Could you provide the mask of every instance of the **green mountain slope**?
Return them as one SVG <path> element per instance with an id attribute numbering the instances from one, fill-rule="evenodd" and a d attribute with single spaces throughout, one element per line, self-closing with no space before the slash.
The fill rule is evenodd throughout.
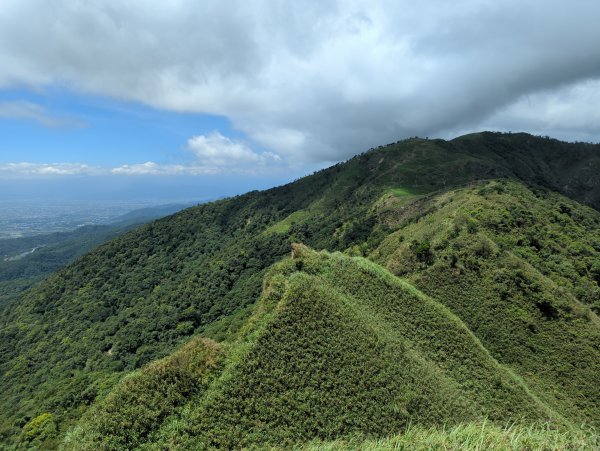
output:
<path id="1" fill-rule="evenodd" d="M 411 282 L 462 318 L 497 360 L 515 370 L 546 403 L 570 418 L 600 424 L 600 359 L 598 353 L 600 342 L 600 290 L 598 286 L 598 265 L 600 261 L 600 215 L 595 211 L 545 190 L 532 190 L 516 183 L 503 181 L 447 193 L 424 201 L 416 220 L 388 236 L 371 257 Z"/>
<path id="2" fill-rule="evenodd" d="M 187 205 L 170 204 L 135 210 L 106 225 L 89 225 L 79 227 L 72 231 L 54 233 L 25 237 L 0 240 L 0 307 L 53 272 L 63 267 L 94 247 L 144 223 L 182 210 Z"/>
<path id="3" fill-rule="evenodd" d="M 193 397 L 205 392 L 214 375 L 220 369 L 222 347 L 210 340 L 202 339 L 194 339 L 168 357 L 152 363 L 124 378 L 107 397 L 98 403 L 86 413 L 80 425 L 68 434 L 63 447 L 70 449 L 104 449 L 108 450 L 129 449 L 139 446 L 148 440 L 150 433 L 161 427 L 163 422 L 178 411 Z M 25 441 L 43 443 L 44 437 L 36 437 Z"/>
<path id="4" fill-rule="evenodd" d="M 224 363 L 222 372 L 201 393 L 190 395 L 191 402 L 179 415 L 166 421 L 161 432 L 148 421 L 148 441 L 157 440 L 161 446 L 195 449 L 204 447 L 233 448 L 267 444 L 285 446 L 315 438 L 327 439 L 358 434 L 383 436 L 395 433 L 409 423 L 430 425 L 488 418 L 501 421 L 561 419 L 538 400 L 516 376 L 499 365 L 463 323 L 444 307 L 367 260 L 311 251 L 302 246 L 295 246 L 294 257 L 276 265 L 266 277 L 264 295 L 240 336 L 229 348 L 229 359 Z M 145 389 L 137 388 L 129 377 L 103 402 L 89 412 L 78 431 L 69 441 L 74 447 L 115 449 L 140 446 L 144 441 L 127 426 L 143 424 L 146 415 L 154 420 L 162 416 L 147 414 L 165 406 L 166 395 L 145 403 L 146 397 L 158 391 L 148 390 L 144 380 L 155 371 L 155 364 L 143 370 L 136 380 Z M 183 377 L 177 386 L 185 387 L 188 383 Z M 166 377 L 163 387 L 172 386 Z M 107 426 L 103 418 L 111 418 Z"/>
<path id="5" fill-rule="evenodd" d="M 499 364 L 519 369 L 507 350 L 512 342 L 525 371 L 531 371 L 542 358 L 505 331 L 514 331 L 521 340 L 526 333 L 516 327 L 527 314 L 536 320 L 538 342 L 564 323 L 573 344 L 584 363 L 597 356 L 597 322 L 591 312 L 597 308 L 598 212 L 549 192 L 548 188 L 600 209 L 600 147 L 586 144 L 569 144 L 522 134 L 507 135 L 484 133 L 449 141 L 412 139 L 376 149 L 283 187 L 198 206 L 163 220 L 159 220 L 102 245 L 31 290 L 0 312 L 0 441 L 14 443 L 42 415 L 51 414 L 59 438 L 125 374 L 169 353 L 201 332 L 219 339 L 232 335 L 245 320 L 259 296 L 265 271 L 289 252 L 291 242 L 303 242 L 315 249 L 339 250 L 370 257 L 400 275 L 460 318 Z M 538 224 L 551 224 L 555 215 L 571 217 L 555 224 L 554 236 L 523 221 L 537 236 L 539 252 L 529 251 L 517 241 L 508 241 L 495 258 L 486 258 L 488 250 L 473 247 L 478 212 L 467 212 L 455 242 L 458 247 L 455 263 L 463 266 L 456 276 L 452 254 L 447 254 L 449 270 L 443 269 L 436 236 L 422 237 L 415 224 L 424 224 L 423 217 L 441 211 L 431 222 L 450 223 L 462 206 L 444 197 L 449 190 L 480 180 L 501 177 L 536 185 L 533 202 L 540 205 L 547 195 L 546 206 L 535 213 Z M 543 283 L 529 310 L 505 309 L 510 314 L 493 325 L 486 312 L 472 313 L 479 301 L 475 265 L 507 264 L 512 257 L 520 261 L 525 280 L 551 280 Z M 540 349 L 554 352 L 538 375 L 535 370 L 526 383 L 543 388 L 551 381 L 557 393 L 541 401 L 561 416 L 596 420 L 588 389 L 597 378 L 594 367 L 574 366 L 565 373 L 589 380 L 579 389 L 567 382 L 562 369 L 550 370 L 561 354 L 551 348 L 562 344 L 558 339 Z M 507 265 L 506 275 L 484 272 L 490 297 L 502 294 L 507 305 L 514 295 L 518 306 L 535 291 L 521 291 Z M 498 219 L 499 229 L 508 223 L 507 241 L 522 222 L 519 211 L 507 210 L 509 216 Z M 400 269 L 398 254 L 411 251 L 408 267 Z M 446 297 L 440 286 L 449 293 L 471 290 L 469 296 Z M 553 307 L 556 303 L 575 306 L 570 314 L 561 307 Z M 495 207 L 490 203 L 481 209 L 492 215 Z M 558 260 L 545 258 L 543 252 L 560 255 Z M 514 193 L 496 193 L 513 201 Z M 436 287 L 438 273 L 447 277 Z M 561 396 L 562 383 L 568 386 Z"/>

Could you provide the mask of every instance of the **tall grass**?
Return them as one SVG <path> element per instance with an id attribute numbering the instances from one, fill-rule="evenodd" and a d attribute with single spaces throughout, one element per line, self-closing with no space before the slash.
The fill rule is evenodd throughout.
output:
<path id="1" fill-rule="evenodd" d="M 600 438 L 595 430 L 566 430 L 554 429 L 547 425 L 540 424 L 524 426 L 515 424 L 503 427 L 488 422 L 460 424 L 451 427 L 437 426 L 426 428 L 418 426 L 410 426 L 401 434 L 387 438 L 375 439 L 354 438 L 327 442 L 313 441 L 296 449 L 304 451 L 331 451 L 353 449 L 376 451 L 393 450 L 483 450 L 487 451 L 526 450 L 551 450 L 555 451 L 578 450 L 600 450 Z"/>

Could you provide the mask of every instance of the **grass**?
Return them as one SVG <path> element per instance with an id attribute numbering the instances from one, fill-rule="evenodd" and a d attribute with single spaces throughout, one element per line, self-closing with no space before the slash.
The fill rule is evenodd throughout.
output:
<path id="1" fill-rule="evenodd" d="M 521 381 L 495 361 L 463 322 L 446 308 L 379 266 L 362 258 L 352 258 L 339 253 L 316 252 L 299 245 L 294 247 L 294 256 L 275 265 L 266 276 L 262 299 L 235 338 L 223 347 L 222 364 L 209 383 L 176 403 L 163 403 L 172 406 L 159 422 L 148 423 L 147 415 L 165 395 L 156 396 L 158 381 L 140 391 L 128 388 L 126 397 L 123 383 L 102 403 L 93 408 L 76 430 L 77 444 L 89 443 L 88 448 L 121 449 L 139 447 L 143 449 L 167 448 L 172 449 L 237 448 L 259 446 L 296 446 L 311 439 L 335 440 L 341 437 L 370 436 L 390 436 L 412 424 L 425 428 L 441 424 L 473 423 L 488 418 L 499 423 L 510 421 L 548 421 L 567 427 L 557 415 L 531 395 Z M 137 441 L 131 442 L 130 424 L 149 424 L 153 426 L 135 434 Z M 109 428 L 97 434 L 99 418 L 110 418 Z M 139 373 L 136 380 L 145 381 L 151 366 Z"/>
<path id="2" fill-rule="evenodd" d="M 411 196 L 415 194 L 410 190 L 406 188 L 393 188 L 389 190 L 393 195 L 398 197 L 407 196 Z"/>
<path id="3" fill-rule="evenodd" d="M 211 376 L 219 366 L 219 356 L 222 347 L 208 339 L 195 339 L 188 343 L 169 357 L 154 362 L 124 378 L 105 399 L 98 403 L 84 415 L 79 425 L 66 436 L 63 449 L 70 450 L 110 450 L 133 449 L 143 444 L 151 433 L 162 425 L 163 421 L 184 405 L 190 397 L 206 389 Z"/>
<path id="4" fill-rule="evenodd" d="M 302 451 L 337 451 L 353 449 L 365 449 L 376 451 L 404 450 L 408 451 L 451 450 L 503 451 L 540 450 L 554 451 L 597 450 L 600 446 L 600 439 L 596 432 L 580 430 L 564 430 L 552 428 L 545 425 L 514 425 L 503 427 L 487 422 L 481 423 L 468 423 L 456 425 L 450 427 L 438 426 L 427 428 L 411 425 L 401 434 L 386 438 L 373 439 L 367 440 L 359 438 L 349 439 L 342 439 L 330 442 L 324 442 L 314 441 L 296 448 Z"/>
<path id="5" fill-rule="evenodd" d="M 282 220 L 274 224 L 268 228 L 264 232 L 265 234 L 272 233 L 280 233 L 280 234 L 288 232 L 292 225 L 296 223 L 302 223 L 310 218 L 310 212 L 306 210 L 298 210 L 288 216 Z"/>
<path id="6" fill-rule="evenodd" d="M 559 414 L 578 422 L 600 423 L 600 380 L 600 353 L 596 344 L 600 341 L 597 312 L 600 300 L 600 291 L 593 275 L 594 262 L 600 260 L 600 242 L 597 232 L 600 226 L 600 213 L 553 193 L 540 189 L 532 189 L 511 181 L 496 181 L 446 193 L 429 199 L 410 223 L 388 236 L 369 257 L 409 281 L 462 319 L 496 360 L 522 378 L 532 393 Z M 429 249 L 425 259 L 419 253 L 421 248 Z"/>
<path id="7" fill-rule="evenodd" d="M 204 389 L 192 393 L 139 437 L 139 449 L 188 449 L 284 446 L 305 449 L 592 449 L 598 438 L 593 431 L 580 431 L 573 426 L 581 421 L 596 422 L 598 351 L 592 347 L 598 332 L 592 311 L 553 281 L 552 271 L 539 265 L 539 257 L 505 244 L 516 231 L 499 229 L 504 211 L 526 214 L 519 206 L 532 202 L 533 191 L 512 182 L 491 182 L 426 198 L 412 213 L 406 225 L 386 238 L 370 258 L 405 276 L 402 280 L 380 264 L 364 258 L 294 246 L 293 256 L 270 267 L 263 283 L 263 295 L 258 305 L 206 331 L 226 338 L 220 366 Z M 594 227 L 596 213 L 570 203 L 568 209 L 581 220 L 558 225 L 551 220 L 544 225 L 555 233 L 586 237 L 585 227 Z M 535 214 L 545 218 L 567 201 L 553 197 L 537 202 Z M 114 422 L 114 430 L 95 435 L 94 446 L 102 449 L 108 438 L 130 433 Z M 110 414 L 138 423 L 129 402 Z M 77 429 L 88 430 L 91 419 L 105 414 L 101 402 Z M 517 215 L 513 226 L 525 237 L 533 226 Z M 569 262 L 572 254 L 558 252 L 556 256 Z M 142 400 L 154 394 L 141 392 Z"/>

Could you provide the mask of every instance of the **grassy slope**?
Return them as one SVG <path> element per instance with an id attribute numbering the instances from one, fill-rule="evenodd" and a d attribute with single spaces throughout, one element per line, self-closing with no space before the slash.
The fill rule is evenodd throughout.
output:
<path id="1" fill-rule="evenodd" d="M 564 415 L 579 421 L 600 424 L 600 322 L 597 315 L 600 305 L 597 265 L 600 260 L 600 213 L 545 190 L 532 190 L 513 182 L 493 182 L 488 184 L 444 194 L 424 202 L 410 223 L 388 237 L 370 257 L 413 283 L 424 292 L 445 305 L 464 321 L 498 361 L 512 368 L 542 400 Z"/>
<path id="2" fill-rule="evenodd" d="M 450 424 L 487 418 L 500 422 L 553 420 L 562 424 L 561 419 L 532 395 L 518 378 L 497 363 L 461 321 L 442 306 L 374 264 L 360 258 L 351 258 L 338 254 L 319 253 L 297 246 L 294 258 L 275 265 L 266 279 L 264 296 L 256 312 L 229 351 L 230 356 L 220 376 L 175 417 L 166 421 L 162 429 L 149 437 L 145 447 L 173 447 L 195 449 L 204 447 L 235 448 L 258 445 L 290 445 L 315 438 L 330 439 L 351 435 L 384 436 L 396 433 L 410 423 L 423 425 Z M 116 449 L 115 445 L 133 437 L 127 424 L 139 424 L 138 418 L 127 403 L 118 407 L 128 413 L 127 417 L 118 410 L 109 412 L 125 422 L 114 421 L 98 435 L 98 419 L 108 416 L 103 402 L 82 423 L 76 443 L 79 448 Z M 120 385 L 109 400 L 119 397 Z M 138 440 L 129 447 L 141 446 L 145 440 Z"/>
<path id="3" fill-rule="evenodd" d="M 112 450 L 131 449 L 146 441 L 149 435 L 188 401 L 193 396 L 206 390 L 214 374 L 218 372 L 221 359 L 222 347 L 211 340 L 203 339 L 194 339 L 170 356 L 152 363 L 124 378 L 109 395 L 86 413 L 81 420 L 81 425 L 67 435 L 63 448 L 77 450 Z M 40 445 L 58 445 L 55 443 L 41 443 Z"/>
<path id="4" fill-rule="evenodd" d="M 375 150 L 283 187 L 195 207 L 165 220 L 157 221 L 105 244 L 36 287 L 0 313 L 0 440 L 13 441 L 28 423 L 43 413 L 51 413 L 61 433 L 125 373 L 167 354 L 191 336 L 233 317 L 240 319 L 257 298 L 266 268 L 286 254 L 292 241 L 303 241 L 317 249 L 342 250 L 371 253 L 394 228 L 382 220 L 381 212 L 372 208 L 385 192 L 413 196 L 447 189 L 477 179 L 501 176 L 521 178 L 550 186 L 597 207 L 599 147 L 581 144 L 573 145 L 522 135 L 483 134 L 450 141 L 409 140 Z M 391 216 L 405 214 L 392 205 Z M 548 162 L 536 173 L 541 156 Z M 409 207 L 409 213 L 419 214 L 419 208 Z"/>
<path id="5" fill-rule="evenodd" d="M 276 265 L 267 276 L 263 299 L 230 349 L 223 371 L 209 388 L 149 436 L 145 447 L 230 447 L 293 444 L 315 438 L 338 441 L 311 445 L 318 449 L 337 449 L 360 444 L 362 439 L 338 439 L 344 436 L 389 436 L 412 424 L 407 433 L 393 438 L 363 443 L 380 448 L 483 445 L 498 449 L 505 447 L 541 446 L 593 448 L 598 438 L 575 431 L 518 426 L 506 432 L 497 426 L 478 423 L 484 418 L 496 422 L 552 420 L 556 424 L 598 423 L 599 331 L 596 315 L 570 292 L 581 286 L 585 274 L 560 271 L 563 290 L 543 291 L 551 281 L 553 265 L 544 269 L 545 277 L 530 264 L 548 260 L 511 244 L 508 264 L 503 259 L 504 240 L 522 240 L 515 230 L 495 231 L 494 241 L 486 236 L 487 228 L 495 229 L 499 223 L 482 217 L 483 212 L 503 219 L 503 207 L 515 212 L 518 205 L 536 205 L 529 213 L 543 219 L 553 210 L 578 220 L 543 223 L 548 230 L 531 231 L 523 222 L 515 228 L 532 239 L 551 235 L 564 250 L 551 250 L 557 262 L 577 261 L 588 271 L 597 259 L 594 248 L 600 214 L 548 192 L 536 193 L 517 183 L 501 181 L 483 184 L 426 199 L 407 224 L 389 236 L 372 256 L 387 263 L 393 269 L 440 296 L 440 303 L 367 260 L 295 247 L 295 256 Z M 487 295 L 501 296 L 510 282 L 498 285 L 497 274 L 516 269 L 517 291 L 505 295 L 504 305 L 486 304 L 480 300 Z M 557 235 L 559 231 L 564 241 L 579 237 L 579 246 L 588 246 L 589 262 L 573 254 Z M 416 243 L 430 241 L 429 256 L 420 261 Z M 460 313 L 465 322 L 441 304 L 456 306 L 461 299 L 468 304 Z M 453 277 L 452 287 L 430 276 L 448 270 Z M 536 283 L 541 294 L 519 295 L 518 290 Z M 90 448 L 101 446 L 114 429 L 97 438 Z M 466 423 L 446 430 L 435 429 L 435 425 Z M 498 349 L 520 356 L 518 365 Z M 474 211 L 480 216 L 477 222 L 467 213 Z M 557 309 L 555 314 L 545 308 L 545 302 Z M 390 221 L 390 209 L 385 209 L 385 220 Z M 474 334 L 465 323 L 473 323 Z M 595 297 L 586 292 L 585 300 Z"/>

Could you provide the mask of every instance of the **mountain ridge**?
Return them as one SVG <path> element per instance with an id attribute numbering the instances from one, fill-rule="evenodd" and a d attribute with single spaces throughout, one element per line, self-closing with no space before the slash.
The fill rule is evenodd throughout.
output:
<path id="1" fill-rule="evenodd" d="M 123 375 L 167 354 L 203 331 L 220 341 L 234 334 L 247 320 L 262 289 L 262 281 L 270 266 L 289 253 L 291 242 L 303 242 L 313 248 L 367 256 L 458 314 L 483 344 L 512 367 L 519 356 L 524 374 L 537 364 L 546 369 L 541 378 L 529 377 L 527 385 L 536 385 L 536 396 L 548 389 L 546 402 L 563 415 L 594 420 L 593 385 L 599 374 L 593 365 L 587 370 L 589 377 L 579 390 L 571 383 L 563 400 L 557 388 L 567 380 L 558 376 L 563 369 L 551 370 L 553 360 L 537 361 L 527 346 L 551 351 L 528 326 L 550 336 L 562 324 L 585 324 L 579 337 L 573 325 L 566 329 L 591 354 L 572 354 L 594 363 L 593 343 L 598 339 L 594 318 L 600 270 L 593 265 L 600 248 L 597 239 L 599 216 L 597 168 L 600 161 L 600 145 L 562 143 L 528 135 L 483 133 L 450 141 L 413 139 L 381 147 L 287 185 L 202 205 L 141 227 L 95 249 L 28 292 L 16 303 L 0 313 L 0 405 L 5 413 L 0 420 L 1 440 L 14 442 L 37 417 L 52 412 L 56 433 L 51 441 L 63 436 L 96 400 L 102 400 Z M 464 296 L 454 303 L 435 290 L 437 285 L 478 298 L 466 281 L 478 287 L 498 307 L 515 298 L 515 308 L 506 310 L 507 331 L 517 332 L 525 344 L 497 345 L 508 342 L 505 330 L 495 329 L 486 315 L 474 316 L 472 306 Z M 550 282 L 539 282 L 527 267 L 507 264 L 511 250 L 549 276 Z M 549 234 L 527 215 L 528 201 L 542 220 L 553 224 Z M 549 190 L 559 190 L 597 209 L 584 207 Z M 546 266 L 539 263 L 545 253 L 555 252 L 559 259 Z M 585 370 L 569 366 L 565 371 L 585 382 Z M 507 148 L 520 159 L 508 157 L 498 162 L 498 153 Z M 499 231 L 503 241 L 496 243 L 487 234 Z M 486 196 L 499 202 L 501 209 L 485 204 Z M 450 228 L 423 227 L 430 223 L 449 224 Z M 474 283 L 484 273 L 489 287 Z M 499 274 L 490 269 L 496 261 L 502 265 Z M 574 308 L 572 298 L 582 301 L 586 306 Z M 520 290 L 504 288 L 516 283 Z M 466 321 L 477 316 L 481 322 Z M 520 236 L 512 231 L 524 228 Z M 559 346 L 559 340 L 547 342 Z"/>
<path id="2" fill-rule="evenodd" d="M 442 420 L 450 424 L 461 420 L 476 419 L 484 412 L 495 420 L 546 419 L 563 420 L 534 397 L 517 378 L 499 365 L 458 317 L 408 284 L 397 279 L 377 265 L 358 257 L 350 258 L 341 254 L 317 253 L 303 246 L 294 246 L 294 256 L 275 265 L 265 279 L 264 294 L 231 353 L 244 356 L 224 365 L 223 373 L 193 405 L 170 423 L 177 424 L 176 435 L 158 435 L 159 447 L 202 448 L 241 448 L 259 443 L 291 447 L 307 436 L 329 439 L 359 433 L 386 435 L 407 425 L 409 421 L 430 425 Z M 69 439 L 78 447 L 93 449 L 113 434 L 124 440 L 132 436 L 131 431 L 115 428 L 96 431 L 105 416 L 123 417 L 117 411 L 124 405 L 111 406 L 108 412 L 101 409 L 92 411 L 75 438 Z M 144 442 L 124 442 L 110 439 L 112 444 L 121 443 L 127 447 L 140 447 Z M 101 439 L 96 443 L 88 443 L 86 429 Z M 335 421 L 342 411 L 348 419 Z M 173 428 L 167 419 L 166 432 Z M 362 305 L 368 297 L 370 306 Z M 433 343 L 443 344 L 437 350 Z"/>

